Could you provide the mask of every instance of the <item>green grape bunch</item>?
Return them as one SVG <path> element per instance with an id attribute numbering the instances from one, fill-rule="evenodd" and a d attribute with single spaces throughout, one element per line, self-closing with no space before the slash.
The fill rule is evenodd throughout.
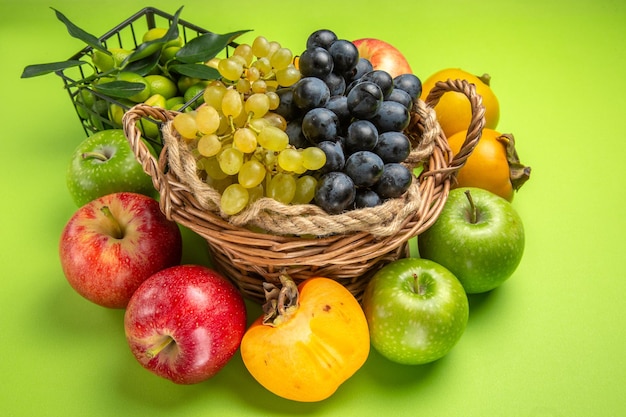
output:
<path id="1" fill-rule="evenodd" d="M 237 214 L 259 198 L 268 197 L 285 204 L 305 204 L 312 201 L 317 183 L 315 177 L 306 173 L 320 169 L 326 162 L 326 155 L 323 150 L 313 145 L 301 148 L 292 145 L 286 130 L 288 121 L 275 111 L 281 102 L 276 90 L 294 85 L 302 77 L 294 62 L 294 56 L 290 50 L 262 36 L 257 36 L 251 44 L 240 43 L 229 57 L 212 59 L 208 64 L 219 71 L 221 79 L 210 82 L 202 94 L 203 104 L 192 111 L 177 114 L 173 121 L 173 127 L 192 148 L 196 157 L 200 176 L 212 187 L 221 193 L 220 209 L 227 215 Z"/>

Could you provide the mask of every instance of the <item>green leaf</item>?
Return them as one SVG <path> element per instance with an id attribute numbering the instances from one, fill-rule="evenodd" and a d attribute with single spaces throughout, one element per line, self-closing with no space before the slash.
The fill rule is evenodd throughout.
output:
<path id="1" fill-rule="evenodd" d="M 176 59 L 184 63 L 192 63 L 205 62 L 215 57 L 220 52 L 230 43 L 239 36 L 250 31 L 251 30 L 242 30 L 221 35 L 212 33 L 205 33 L 187 42 L 176 54 Z"/>
<path id="2" fill-rule="evenodd" d="M 157 65 L 161 54 L 160 51 L 158 51 L 140 60 L 134 61 L 126 64 L 122 66 L 123 71 L 132 72 L 144 76 L 151 72 Z"/>
<path id="3" fill-rule="evenodd" d="M 177 73 L 194 78 L 197 78 L 205 80 L 212 80 L 219 79 L 220 75 L 218 71 L 214 68 L 212 68 L 204 64 L 175 64 L 169 66 L 168 69 Z"/>
<path id="4" fill-rule="evenodd" d="M 108 54 L 111 54 L 103 45 L 99 39 L 93 35 L 85 31 L 74 24 L 64 15 L 56 9 L 52 8 L 55 12 L 58 19 L 65 24 L 68 31 L 71 36 L 80 40 L 84 42 L 91 47 L 102 51 Z"/>
<path id="5" fill-rule="evenodd" d="M 121 98 L 128 98 L 133 96 L 143 91 L 146 85 L 142 83 L 125 81 L 112 81 L 107 83 L 95 84 L 91 87 L 96 91 L 110 97 Z"/>
<path id="6" fill-rule="evenodd" d="M 58 62 L 42 64 L 29 65 L 24 68 L 21 78 L 29 78 L 46 74 L 69 68 L 86 64 L 86 62 L 81 60 L 68 60 L 66 61 Z"/>

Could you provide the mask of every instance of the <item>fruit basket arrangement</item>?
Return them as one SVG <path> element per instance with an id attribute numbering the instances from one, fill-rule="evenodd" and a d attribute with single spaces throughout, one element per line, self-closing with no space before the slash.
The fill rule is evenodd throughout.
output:
<path id="1" fill-rule="evenodd" d="M 468 294 L 489 291 L 510 277 L 522 257 L 524 238 L 522 221 L 509 203 L 531 170 L 520 163 L 512 135 L 495 132 L 499 114 L 498 101 L 483 80 L 455 68 L 432 75 L 422 84 L 398 49 L 377 39 L 344 40 L 327 28 L 311 32 L 300 55 L 259 35 L 250 44 L 233 42 L 248 30 L 219 35 L 179 19 L 180 9 L 173 15 L 146 7 L 97 39 L 55 12 L 71 34 L 88 45 L 67 61 L 25 67 L 23 78 L 54 72 L 62 78 L 88 137 L 74 152 L 68 174 L 70 192 L 79 208 L 64 227 L 59 250 L 65 277 L 77 292 L 100 306 L 126 309 L 124 323 L 127 342 L 138 361 L 151 372 L 181 384 L 198 383 L 216 374 L 239 348 L 246 368 L 259 383 L 278 396 L 299 401 L 322 401 L 364 364 L 371 344 L 390 360 L 405 364 L 425 364 L 445 356 L 462 334 L 469 318 Z M 206 240 L 213 266 L 182 265 L 181 224 Z M 263 314 L 247 328 L 245 298 L 263 304 Z M 206 356 L 208 349 L 219 354 L 188 369 L 182 357 Z M 114 181 L 98 175 L 124 159 Z M 369 53 L 371 48 L 388 54 L 381 61 Z M 417 246 L 420 260 L 410 252 Z"/>
<path id="2" fill-rule="evenodd" d="M 263 283 L 280 283 L 280 275 L 287 274 L 297 283 L 313 276 L 325 276 L 335 279 L 360 298 L 370 277 L 384 265 L 407 255 L 408 241 L 418 235 L 435 221 L 445 202 L 454 174 L 462 165 L 480 136 L 484 121 L 481 100 L 472 85 L 462 81 L 448 81 L 437 86 L 431 93 L 428 104 L 418 99 L 413 108 L 408 132 L 414 145 L 407 162 L 413 167 L 424 166 L 405 195 L 375 207 L 352 210 L 338 214 L 328 214 L 313 204 L 287 205 L 266 198 L 258 200 L 242 212 L 232 216 L 221 215 L 219 208 L 220 194 L 198 178 L 194 155 L 184 145 L 171 123 L 177 112 L 141 105 L 133 107 L 124 117 L 124 129 L 133 150 L 159 192 L 161 207 L 168 217 L 189 228 L 206 239 L 216 267 L 232 280 L 246 297 L 259 301 L 265 300 Z M 431 106 L 447 91 L 457 91 L 466 94 L 472 103 L 473 117 L 463 149 L 453 158 Z M 141 140 L 141 133 L 136 122 L 146 117 L 163 121 L 164 148 L 157 159 Z"/>
<path id="3" fill-rule="evenodd" d="M 325 276 L 337 280 L 359 300 L 370 277 L 385 265 L 408 255 L 408 241 L 433 224 L 444 205 L 454 177 L 480 138 L 485 122 L 482 100 L 474 85 L 464 80 L 449 80 L 438 83 L 424 100 L 420 99 L 421 81 L 411 73 L 411 87 L 404 86 L 409 99 L 386 99 L 396 80 L 366 60 L 369 67 L 361 70 L 357 46 L 327 30 L 319 30 L 308 39 L 306 51 L 296 57 L 278 43 L 258 37 L 251 46 L 237 44 L 233 40 L 247 31 L 218 35 L 179 18 L 180 8 L 174 16 L 148 6 L 98 38 L 84 32 L 57 11 L 57 16 L 74 36 L 87 42 L 87 46 L 65 62 L 27 69 L 30 76 L 53 71 L 63 79 L 85 131 L 89 134 L 108 129 L 123 129 L 133 151 L 158 192 L 161 208 L 168 218 L 187 227 L 206 239 L 216 267 L 235 283 L 244 296 L 261 302 L 265 300 L 264 284 L 279 284 L 281 275 L 288 274 L 297 284 L 312 276 Z M 225 192 L 202 164 L 200 142 L 195 132 L 185 137 L 175 123 L 177 116 L 199 112 L 210 98 L 207 90 L 229 90 L 241 100 L 237 105 L 246 109 L 218 119 L 230 124 L 231 130 L 215 152 L 231 147 L 234 134 L 245 130 L 261 137 L 260 117 L 244 117 L 265 106 L 262 113 L 273 114 L 282 131 L 290 120 L 278 90 L 294 90 L 296 82 L 306 79 L 317 81 L 308 83 L 309 96 L 320 96 L 320 82 L 329 97 L 339 95 L 349 100 L 351 91 L 360 90 L 358 84 L 369 84 L 354 101 L 361 109 L 351 109 L 350 120 L 374 121 L 376 116 L 368 108 L 372 84 L 377 91 L 376 110 L 385 101 L 402 101 L 406 115 L 399 128 L 370 124 L 381 133 L 394 130 L 405 136 L 408 143 L 406 155 L 392 162 L 403 167 L 406 185 L 401 192 L 385 195 L 375 204 L 352 204 L 349 209 L 319 206 L 308 199 L 297 204 L 263 195 L 259 198 L 247 198 L 253 187 L 245 187 L 246 205 L 233 210 L 224 206 Z M 463 147 L 453 156 L 433 108 L 445 92 L 463 93 L 470 100 L 472 116 Z M 178 82 L 169 96 L 160 87 L 144 86 L 145 80 L 155 74 Z M 307 144 L 295 143 L 289 138 L 288 148 L 317 147 L 323 139 L 307 137 Z M 328 48 L 324 53 L 330 57 L 331 43 L 336 45 L 330 68 L 319 53 L 311 55 L 308 50 Z M 324 103 L 297 105 L 302 112 L 326 107 Z M 278 159 L 279 150 L 268 145 L 264 157 Z M 280 164 L 264 162 L 265 167 L 275 178 Z M 329 140 L 337 142 L 347 129 L 342 131 Z M 178 99 L 175 105 L 165 105 L 165 99 Z M 331 84 L 319 80 L 335 74 Z M 191 86 L 181 86 L 181 80 L 196 82 Z M 312 182 L 319 188 L 320 174 Z M 337 184 L 328 184 L 330 194 Z M 147 90 L 157 94 L 141 96 Z M 311 49 L 310 42 L 319 42 Z M 86 65 L 85 56 L 92 61 Z"/>

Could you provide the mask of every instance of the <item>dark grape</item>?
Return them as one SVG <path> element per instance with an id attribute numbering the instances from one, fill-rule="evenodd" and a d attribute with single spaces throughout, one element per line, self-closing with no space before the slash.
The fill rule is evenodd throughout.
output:
<path id="1" fill-rule="evenodd" d="M 343 75 L 348 83 L 360 79 L 364 74 L 373 70 L 373 65 L 368 59 L 364 58 L 359 58 L 359 59 L 354 69 Z"/>
<path id="2" fill-rule="evenodd" d="M 354 202 L 356 192 L 356 188 L 351 178 L 343 172 L 334 171 L 324 175 L 319 179 L 314 199 L 316 204 L 330 214 L 338 214 L 349 208 Z"/>
<path id="3" fill-rule="evenodd" d="M 332 43 L 328 49 L 333 59 L 334 65 L 334 71 L 340 75 L 353 70 L 357 65 L 359 58 L 359 53 L 357 48 L 351 41 L 340 39 Z"/>
<path id="4" fill-rule="evenodd" d="M 298 108 L 305 111 L 319 107 L 324 107 L 330 98 L 330 90 L 323 80 L 315 77 L 303 77 L 293 87 L 293 101 Z"/>
<path id="5" fill-rule="evenodd" d="M 395 87 L 405 91 L 409 94 L 414 102 L 421 95 L 422 91 L 422 84 L 420 79 L 416 75 L 412 74 L 402 74 L 394 77 L 394 85 Z"/>
<path id="6" fill-rule="evenodd" d="M 321 47 L 327 50 L 333 42 L 337 40 L 337 36 L 333 31 L 326 29 L 319 29 L 309 35 L 307 39 L 306 44 L 307 49 L 313 47 Z"/>
<path id="7" fill-rule="evenodd" d="M 372 82 L 359 82 L 347 93 L 347 102 L 349 110 L 354 117 L 360 119 L 370 119 L 376 115 L 383 101 L 383 93 L 379 86 Z"/>
<path id="8" fill-rule="evenodd" d="M 379 135 L 377 144 L 373 151 L 386 163 L 397 162 L 402 162 L 407 158 L 411 150 L 411 144 L 408 138 L 404 133 L 395 131 L 388 131 Z"/>
<path id="9" fill-rule="evenodd" d="M 376 126 L 380 134 L 388 131 L 402 131 L 409 125 L 410 119 L 410 112 L 405 106 L 400 103 L 393 101 L 383 101 L 380 105 L 375 115 L 369 119 L 376 125 Z"/>
<path id="10" fill-rule="evenodd" d="M 297 148 L 305 148 L 311 145 L 307 139 L 302 132 L 302 118 L 297 119 L 293 119 L 288 122 L 285 131 L 289 138 L 289 144 Z"/>
<path id="11" fill-rule="evenodd" d="M 389 163 L 384 165 L 383 172 L 378 181 L 372 189 L 383 199 L 399 197 L 407 191 L 412 182 L 412 174 L 409 168 L 399 163 Z"/>
<path id="12" fill-rule="evenodd" d="M 332 55 L 325 49 L 321 47 L 313 47 L 311 48 L 307 48 L 301 55 L 299 59 L 299 66 L 300 72 L 303 77 L 316 77 L 322 79 L 326 78 L 333 70 L 334 67 Z"/>
<path id="13" fill-rule="evenodd" d="M 341 141 L 323 141 L 316 145 L 323 150 L 326 155 L 326 162 L 324 166 L 316 172 L 321 175 L 334 171 L 343 171 L 345 164 L 345 156 Z"/>
<path id="14" fill-rule="evenodd" d="M 301 111 L 295 104 L 293 101 L 293 90 L 290 86 L 289 88 L 281 88 L 276 91 L 280 99 L 278 107 L 274 112 L 282 116 L 287 120 L 291 120 L 297 118 Z"/>
<path id="15" fill-rule="evenodd" d="M 393 88 L 392 91 L 386 98 L 387 101 L 395 101 L 400 103 L 404 105 L 407 109 L 411 110 L 413 105 L 414 100 L 411 97 L 409 93 L 405 91 L 398 88 Z"/>
<path id="16" fill-rule="evenodd" d="M 348 126 L 344 142 L 347 153 L 353 153 L 357 151 L 366 150 L 371 151 L 376 147 L 378 140 L 378 132 L 375 125 L 371 122 L 367 120 L 355 120 Z"/>
<path id="17" fill-rule="evenodd" d="M 353 181 L 357 187 L 370 187 L 377 183 L 379 179 L 382 176 L 384 168 L 384 163 L 380 157 L 374 153 L 369 151 L 357 151 L 348 157 L 345 164 L 344 171 Z"/>
<path id="18" fill-rule="evenodd" d="M 331 96 L 325 107 L 333 111 L 337 115 L 339 122 L 342 127 L 348 125 L 352 117 L 349 110 L 347 103 L 347 97 L 343 95 L 338 95 L 336 96 Z"/>
<path id="19" fill-rule="evenodd" d="M 378 194 L 372 190 L 368 189 L 357 189 L 355 200 L 355 208 L 374 207 L 381 204 L 382 200 Z"/>
<path id="20" fill-rule="evenodd" d="M 384 70 L 373 70 L 365 74 L 357 81 L 362 82 L 368 81 L 373 82 L 378 85 L 383 93 L 383 97 L 386 97 L 390 94 L 394 87 L 394 82 L 392 76 Z"/>
<path id="21" fill-rule="evenodd" d="M 309 110 L 304 116 L 302 122 L 302 132 L 304 135 L 311 143 L 316 144 L 320 142 L 330 140 L 334 141 L 337 140 L 339 125 L 339 121 L 337 116 L 333 111 L 323 107 L 320 107 Z"/>
<path id="22" fill-rule="evenodd" d="M 344 77 L 334 72 L 329 73 L 324 79 L 325 82 L 329 88 L 331 96 L 336 96 L 344 94 L 346 89 L 346 82 Z"/>

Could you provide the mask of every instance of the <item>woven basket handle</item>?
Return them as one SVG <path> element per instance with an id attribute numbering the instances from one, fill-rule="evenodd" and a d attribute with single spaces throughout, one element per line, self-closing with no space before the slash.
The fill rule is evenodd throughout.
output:
<path id="1" fill-rule="evenodd" d="M 159 159 L 155 158 L 146 144 L 142 139 L 142 133 L 137 124 L 143 118 L 150 118 L 162 122 L 166 122 L 170 120 L 175 116 L 174 112 L 144 104 L 137 104 L 126 112 L 123 117 L 122 121 L 124 133 L 137 160 L 142 165 L 143 169 L 152 179 L 153 184 L 160 195 L 169 195 L 164 188 L 169 188 L 169 183 L 166 177 L 166 162 L 163 151 Z"/>
<path id="2" fill-rule="evenodd" d="M 453 80 L 449 79 L 443 83 L 443 81 L 437 82 L 430 92 L 425 101 L 426 105 L 432 108 L 438 103 L 440 98 L 447 92 L 457 92 L 466 95 L 470 102 L 472 114 L 465 141 L 458 152 L 452 159 L 450 163 L 449 168 L 453 171 L 460 169 L 472 152 L 476 144 L 480 138 L 485 124 L 485 109 L 482 103 L 482 98 L 476 91 L 475 85 L 465 80 L 457 79 Z"/>

